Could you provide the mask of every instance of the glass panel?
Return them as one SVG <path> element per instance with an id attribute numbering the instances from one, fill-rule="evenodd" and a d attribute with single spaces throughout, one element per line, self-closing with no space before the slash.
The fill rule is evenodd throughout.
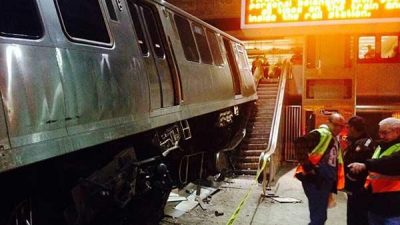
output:
<path id="1" fill-rule="evenodd" d="M 398 54 L 398 45 L 399 41 L 398 40 L 398 36 L 382 36 L 381 39 L 381 58 L 395 58 Z"/>
<path id="2" fill-rule="evenodd" d="M 237 95 L 241 94 L 240 77 L 240 75 L 237 66 L 236 67 L 237 64 L 234 53 L 234 49 L 233 48 L 232 43 L 229 39 L 225 38 L 223 38 L 223 41 L 226 52 L 228 63 L 232 75 L 235 94 L 236 95 Z"/>
<path id="3" fill-rule="evenodd" d="M 199 62 L 199 55 L 195 44 L 193 35 L 191 30 L 189 21 L 177 15 L 174 16 L 175 21 L 178 31 L 185 56 L 187 60 L 195 62 Z"/>
<path id="4" fill-rule="evenodd" d="M 67 33 L 73 38 L 96 41 L 97 42 L 110 43 L 110 39 L 101 9 L 98 0 L 57 0 L 58 5 L 61 17 L 65 27 Z"/>
<path id="5" fill-rule="evenodd" d="M 306 81 L 306 98 L 311 99 L 352 99 L 352 79 L 310 79 Z"/>
<path id="6" fill-rule="evenodd" d="M 138 40 L 138 43 L 140 47 L 141 51 L 143 55 L 148 55 L 148 47 L 145 38 L 143 28 L 140 22 L 138 11 L 137 7 L 132 3 L 129 0 L 128 2 L 128 6 L 131 14 L 133 25 L 134 23 L 134 29 L 135 29 Z"/>
<path id="7" fill-rule="evenodd" d="M 219 43 L 218 41 L 215 33 L 209 30 L 207 30 L 207 37 L 210 45 L 211 51 L 214 61 L 215 65 L 219 65 L 219 66 L 224 64 L 224 63 L 220 49 Z"/>
<path id="8" fill-rule="evenodd" d="M 117 18 L 115 10 L 113 5 L 112 0 L 106 0 L 106 3 L 110 17 L 112 20 L 117 21 Z"/>
<path id="9" fill-rule="evenodd" d="M 236 44 L 237 50 L 239 54 L 238 53 L 239 59 L 239 63 L 240 69 L 244 70 L 245 69 L 249 69 L 249 64 L 247 60 L 247 58 L 242 46 L 240 44 Z"/>
<path id="10" fill-rule="evenodd" d="M 154 50 L 158 58 L 163 58 L 164 56 L 164 50 L 162 42 L 159 31 L 159 28 L 155 18 L 155 16 L 151 8 L 150 8 L 146 6 L 142 6 L 144 16 L 149 33 L 150 34 Z"/>
<path id="11" fill-rule="evenodd" d="M 359 37 L 359 41 L 358 45 L 359 47 L 358 58 L 361 59 L 371 59 L 375 58 L 376 41 L 374 36 L 362 36 L 364 37 Z"/>
<path id="12" fill-rule="evenodd" d="M 203 63 L 208 64 L 212 64 L 213 62 L 210 50 L 208 44 L 203 27 L 201 25 L 195 24 L 193 23 L 192 25 L 193 31 L 196 41 L 200 54 L 201 59 Z"/>
<path id="13" fill-rule="evenodd" d="M 41 24 L 40 17 L 37 6 L 35 0 L 0 0 L 0 35 L 5 36 L 15 37 L 36 39 L 40 38 L 43 34 L 43 29 Z"/>

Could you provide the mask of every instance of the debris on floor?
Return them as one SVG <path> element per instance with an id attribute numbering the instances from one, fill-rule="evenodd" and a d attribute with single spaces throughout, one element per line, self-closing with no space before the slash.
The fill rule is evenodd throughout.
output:
<path id="1" fill-rule="evenodd" d="M 182 196 L 181 196 L 177 193 L 171 192 L 167 201 L 168 202 L 175 202 L 186 201 L 187 199 L 186 197 Z"/>
<path id="2" fill-rule="evenodd" d="M 287 165 L 286 169 L 281 169 L 276 177 L 276 181 L 273 182 L 270 189 L 264 190 L 262 186 L 255 184 L 254 176 L 240 176 L 222 181 L 218 187 L 218 193 L 211 195 L 212 198 L 203 199 L 205 210 L 202 206 L 196 207 L 190 211 L 178 217 L 165 216 L 159 225 L 223 225 L 227 224 L 235 213 L 243 198 L 254 185 L 257 185 L 248 197 L 241 210 L 237 215 L 233 225 L 281 225 L 304 224 L 309 223 L 309 215 L 308 202 L 302 187 L 301 182 L 294 178 L 295 169 L 295 165 Z M 344 194 L 339 192 L 337 196 L 337 207 L 328 210 L 328 219 L 325 225 L 342 225 L 346 224 L 346 209 L 347 201 Z M 293 204 L 280 203 L 272 198 L 279 198 L 276 200 L 286 200 L 290 202 L 295 199 L 303 201 L 300 203 Z M 196 192 L 196 188 L 192 188 L 183 196 L 187 197 L 194 192 Z M 180 202 L 174 202 L 173 208 Z M 283 197 L 285 199 L 278 199 Z"/>
<path id="3" fill-rule="evenodd" d="M 223 212 L 215 211 L 215 216 L 221 216 L 225 214 Z"/>
<path id="4" fill-rule="evenodd" d="M 175 218 L 179 217 L 185 213 L 190 211 L 198 205 L 204 210 L 208 209 L 207 204 L 209 204 L 211 200 L 211 195 L 218 191 L 218 189 L 213 187 L 200 186 L 193 183 L 189 183 L 186 187 L 180 190 L 176 189 L 172 190 L 168 199 L 164 212 L 165 215 Z"/>
<path id="5" fill-rule="evenodd" d="M 295 198 L 287 197 L 272 197 L 270 198 L 277 202 L 282 203 L 300 203 L 303 201 Z"/>

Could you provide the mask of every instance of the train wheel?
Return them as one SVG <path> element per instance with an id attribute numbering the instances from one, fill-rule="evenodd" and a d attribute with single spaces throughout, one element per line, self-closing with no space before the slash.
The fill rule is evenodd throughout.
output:
<path id="1" fill-rule="evenodd" d="M 33 220 L 32 203 L 31 199 L 26 199 L 17 204 L 13 211 L 12 212 L 7 222 L 7 225 L 34 225 Z"/>
<path id="2" fill-rule="evenodd" d="M 134 201 L 127 210 L 129 214 L 128 225 L 156 225 L 160 223 L 164 216 L 164 208 L 168 198 L 170 191 L 154 189 Z"/>
<path id="3" fill-rule="evenodd" d="M 46 203 L 38 198 L 30 196 L 18 202 L 15 202 L 15 206 L 10 212 L 7 216 L 7 221 L 3 224 L 8 225 L 55 225 L 53 224 L 62 225 L 66 225 L 63 216 L 62 211 L 56 211 L 55 204 Z"/>

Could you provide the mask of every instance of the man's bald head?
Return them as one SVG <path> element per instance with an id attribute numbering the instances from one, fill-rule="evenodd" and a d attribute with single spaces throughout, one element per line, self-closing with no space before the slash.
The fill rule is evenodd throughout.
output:
<path id="1" fill-rule="evenodd" d="M 345 126 L 346 121 L 342 115 L 338 113 L 332 113 L 328 118 L 328 125 L 333 135 L 335 136 L 339 134 Z"/>

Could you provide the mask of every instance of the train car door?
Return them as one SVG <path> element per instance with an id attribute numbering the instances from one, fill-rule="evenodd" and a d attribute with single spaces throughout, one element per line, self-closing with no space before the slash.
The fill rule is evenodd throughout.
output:
<path id="1" fill-rule="evenodd" d="M 223 40 L 226 51 L 227 58 L 230 69 L 232 75 L 234 92 L 235 92 L 235 95 L 241 95 L 240 77 L 239 70 L 236 63 L 235 56 L 231 41 L 225 38 L 223 38 Z"/>
<path id="2" fill-rule="evenodd" d="M 179 103 L 175 101 L 175 93 L 171 70 L 167 55 L 170 55 L 166 44 L 163 38 L 163 32 L 158 13 L 155 10 L 152 6 L 134 1 L 128 1 L 128 4 L 132 20 L 137 36 L 141 51 L 143 56 L 145 69 L 149 77 L 151 110 L 153 111 L 160 108 L 169 107 Z"/>

